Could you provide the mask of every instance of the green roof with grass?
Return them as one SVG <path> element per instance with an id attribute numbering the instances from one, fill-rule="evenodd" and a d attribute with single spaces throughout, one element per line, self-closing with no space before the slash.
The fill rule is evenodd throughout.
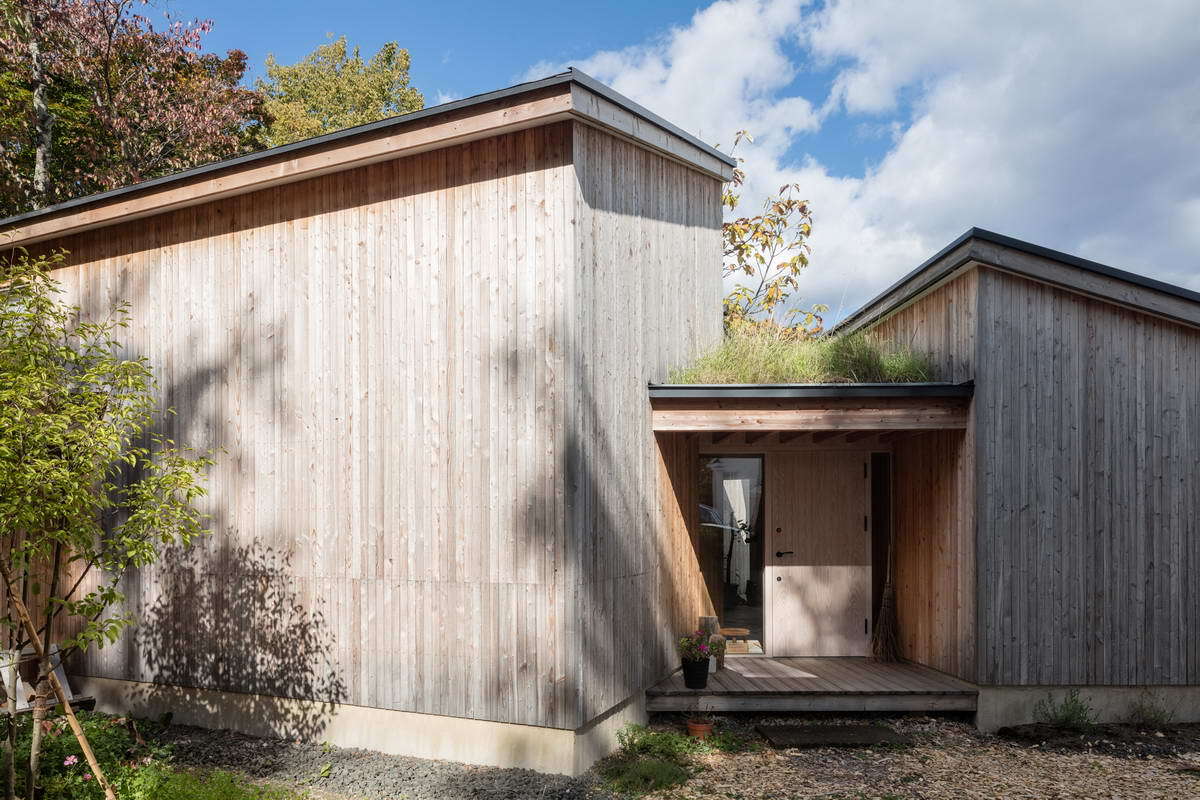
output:
<path id="1" fill-rule="evenodd" d="M 784 328 L 769 326 L 746 326 L 731 331 L 718 347 L 702 355 L 691 365 L 671 371 L 669 382 L 673 384 L 908 383 L 930 382 L 937 380 L 931 359 L 926 355 L 884 340 L 871 334 L 858 333 L 818 338 L 799 338 Z"/>

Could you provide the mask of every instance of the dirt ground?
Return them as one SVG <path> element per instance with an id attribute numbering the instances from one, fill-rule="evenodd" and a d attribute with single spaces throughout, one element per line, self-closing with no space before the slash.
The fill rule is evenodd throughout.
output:
<path id="1" fill-rule="evenodd" d="M 776 750 L 764 745 L 759 749 L 740 753 L 719 753 L 696 757 L 698 772 L 685 785 L 653 794 L 652 798 L 727 798 L 731 800 L 805 798 L 1200 798 L 1200 726 L 1179 727 L 1165 734 L 1099 728 L 1094 734 L 1053 737 L 1043 743 L 1032 730 L 1020 741 L 982 735 L 965 723 L 929 718 L 899 718 L 885 723 L 910 737 L 912 746 L 895 748 L 834 748 Z M 753 721 L 726 721 L 727 725 L 749 734 Z"/>

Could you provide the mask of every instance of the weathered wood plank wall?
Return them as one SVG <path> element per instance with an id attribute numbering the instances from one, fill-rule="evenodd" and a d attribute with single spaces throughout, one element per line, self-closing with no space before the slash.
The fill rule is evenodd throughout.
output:
<path id="1" fill-rule="evenodd" d="M 325 176 L 62 240 L 73 264 L 58 274 L 89 313 L 104 313 L 115 301 L 130 299 L 135 323 L 125 338 L 129 351 L 149 357 L 178 416 L 165 432 L 196 446 L 225 448 L 210 479 L 213 535 L 188 556 L 129 578 L 130 605 L 143 624 L 123 645 L 87 655 L 85 674 L 571 728 L 578 724 L 571 651 L 572 623 L 566 618 L 565 471 L 569 443 L 564 382 L 575 192 L 569 122 Z"/>
<path id="2" fill-rule="evenodd" d="M 973 269 L 956 277 L 872 327 L 871 331 L 894 343 L 932 356 L 937 380 L 960 382 L 974 379 L 977 318 L 978 271 Z"/>
<path id="3" fill-rule="evenodd" d="M 944 454 L 960 466 L 973 459 L 975 503 L 974 533 L 974 593 L 975 681 L 1005 685 L 1139 685 L 1200 683 L 1200 650 L 1193 625 L 1200 616 L 1200 593 L 1189 578 L 1200 568 L 1200 482 L 1194 479 L 1200 467 L 1200 332 L 1189 326 L 997 270 L 978 266 L 882 321 L 874 330 L 934 355 L 944 379 L 977 381 L 972 416 L 964 441 Z M 945 612 L 924 618 L 912 608 L 900 631 L 915 658 L 969 678 L 965 654 L 943 649 L 950 619 Z M 958 540 L 944 537 L 950 506 L 939 502 L 922 512 L 919 525 L 908 525 L 940 560 Z M 926 463 L 926 475 L 905 473 L 905 450 L 932 433 L 896 444 L 897 505 L 905 507 L 905 481 L 920 493 L 948 475 L 944 463 Z M 950 604 L 935 601 L 938 589 L 914 564 L 908 596 L 942 610 Z M 966 628 L 958 610 L 959 635 Z"/>
<path id="4" fill-rule="evenodd" d="M 975 446 L 977 421 L 973 402 L 965 430 L 929 432 L 896 441 L 893 447 L 893 521 L 897 538 L 896 593 L 900 644 L 905 657 L 969 680 L 975 680 L 977 664 L 976 621 L 976 593 Z M 955 278 L 884 320 L 872 330 L 891 341 L 931 355 L 939 380 L 962 381 L 975 379 L 976 359 L 978 271 L 971 270 Z"/>
<path id="5" fill-rule="evenodd" d="M 719 186 L 716 179 L 581 123 L 562 122 L 193 207 L 61 240 L 73 257 L 59 276 L 88 314 L 104 313 L 120 299 L 133 302 L 128 351 L 149 357 L 178 416 L 164 431 L 186 443 L 225 449 L 210 480 L 214 535 L 189 554 L 128 579 L 129 604 L 144 624 L 120 646 L 89 654 L 80 666 L 84 674 L 574 729 L 664 674 L 680 608 L 694 602 L 674 536 L 687 535 L 687 524 L 657 540 L 664 503 L 644 387 L 720 336 Z M 298 712 L 286 725 L 309 734 L 320 722 Z"/>
<path id="6" fill-rule="evenodd" d="M 976 407 L 979 420 L 979 608 L 980 680 L 998 684 L 1200 684 L 1200 594 L 1196 579 L 1200 564 L 1200 363 L 1199 330 L 997 271 L 982 272 L 979 300 L 980 329 Z"/>
<path id="7" fill-rule="evenodd" d="M 893 450 L 893 520 L 896 544 L 894 574 L 899 641 L 903 657 L 969 680 L 974 679 L 976 666 L 975 629 L 975 581 L 974 470 L 966 432 L 933 431 L 896 441 Z"/>
<path id="8" fill-rule="evenodd" d="M 673 664 L 672 639 L 697 611 L 679 612 L 697 599 L 697 588 L 679 574 L 680 545 L 687 546 L 678 518 L 671 524 L 670 487 L 660 486 L 661 456 L 651 427 L 646 382 L 667 380 L 669 369 L 685 364 L 701 350 L 717 343 L 721 334 L 720 218 L 719 181 L 595 129 L 576 124 L 574 153 L 577 176 L 577 254 L 573 314 L 578 321 L 568 347 L 569 434 L 568 527 L 576 543 L 569 569 L 576 592 L 574 617 L 581 624 L 580 651 L 582 660 L 580 710 L 583 720 L 592 718 L 663 677 Z M 667 452 L 668 469 L 678 468 L 674 453 Z"/>

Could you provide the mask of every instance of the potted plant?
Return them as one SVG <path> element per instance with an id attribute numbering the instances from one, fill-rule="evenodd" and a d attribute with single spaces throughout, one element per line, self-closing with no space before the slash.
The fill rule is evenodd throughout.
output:
<path id="1" fill-rule="evenodd" d="M 696 715 L 689 718 L 686 722 L 687 729 L 689 736 L 703 740 L 709 738 L 713 732 L 714 722 L 710 717 Z"/>
<path id="2" fill-rule="evenodd" d="M 712 653 L 709 643 L 709 635 L 703 631 L 698 630 L 693 633 L 681 637 L 678 641 L 678 649 L 681 660 L 685 686 L 690 689 L 699 690 L 706 688 Z"/>

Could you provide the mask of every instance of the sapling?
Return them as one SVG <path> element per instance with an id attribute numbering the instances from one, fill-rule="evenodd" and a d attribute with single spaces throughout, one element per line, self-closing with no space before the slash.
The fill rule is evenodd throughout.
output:
<path id="1" fill-rule="evenodd" d="M 96 321 L 84 320 L 80 308 L 66 304 L 51 271 L 65 265 L 65 252 L 33 257 L 18 249 L 0 261 L 0 543 L 0 568 L 7 600 L 10 651 L 18 661 L 27 647 L 32 649 L 36 663 L 33 734 L 25 795 L 38 797 L 41 725 L 55 697 L 62 703 L 86 757 L 90 751 L 53 670 L 76 651 L 114 642 L 133 618 L 119 610 L 124 598 L 118 587 L 127 571 L 151 564 L 169 547 L 184 546 L 204 531 L 203 517 L 194 504 L 205 492 L 200 480 L 212 460 L 177 446 L 159 432 L 158 387 L 147 359 L 125 354 L 115 337 L 129 322 L 128 306 L 120 304 Z M 6 748 L 9 798 L 16 794 L 12 746 Z M 107 796 L 115 797 L 97 763 L 89 763 Z"/>

